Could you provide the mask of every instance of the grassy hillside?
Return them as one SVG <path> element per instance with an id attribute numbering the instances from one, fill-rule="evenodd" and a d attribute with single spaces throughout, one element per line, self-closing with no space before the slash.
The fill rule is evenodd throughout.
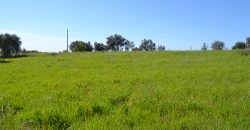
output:
<path id="1" fill-rule="evenodd" d="M 66 128 L 77 129 L 146 129 L 250 129 L 250 56 L 242 56 L 236 51 L 218 51 L 194 52 L 149 52 L 115 53 L 108 52 L 102 53 L 47 54 L 38 54 L 23 58 L 9 59 L 0 59 L 0 129 L 62 129 Z"/>

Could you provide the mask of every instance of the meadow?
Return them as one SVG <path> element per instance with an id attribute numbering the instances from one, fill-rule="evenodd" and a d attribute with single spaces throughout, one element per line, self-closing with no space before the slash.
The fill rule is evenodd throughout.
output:
<path id="1" fill-rule="evenodd" d="M 22 58 L 0 59 L 0 129 L 110 129 L 217 129 L 250 129 L 250 56 L 243 56 L 237 51 L 175 51 L 171 52 L 105 52 L 83 53 L 60 53 L 62 54 L 48 53 L 34 54 Z"/>

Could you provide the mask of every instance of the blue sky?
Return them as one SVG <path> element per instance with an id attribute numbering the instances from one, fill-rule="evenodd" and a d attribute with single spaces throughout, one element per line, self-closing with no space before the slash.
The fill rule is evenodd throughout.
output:
<path id="1" fill-rule="evenodd" d="M 157 44 L 165 45 L 167 49 L 176 50 L 184 50 L 195 49 L 199 50 L 204 42 L 210 44 L 217 39 L 225 42 L 227 48 L 231 48 L 236 41 L 245 41 L 245 37 L 250 36 L 250 7 L 250 0 L 38 0 L 6 0 L 1 2 L 0 29 L 0 33 L 14 33 L 18 35 L 22 38 L 24 48 L 51 52 L 64 50 L 66 47 L 66 29 L 69 28 L 69 41 L 79 40 L 105 43 L 108 36 L 118 33 L 122 35 L 129 40 L 133 40 L 138 47 L 142 39 L 146 38 L 150 38 Z"/>

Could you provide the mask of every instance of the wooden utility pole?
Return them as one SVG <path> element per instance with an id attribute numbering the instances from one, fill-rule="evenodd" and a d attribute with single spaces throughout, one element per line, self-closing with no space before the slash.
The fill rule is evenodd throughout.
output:
<path id="1" fill-rule="evenodd" d="M 250 37 L 247 37 L 246 40 L 246 49 L 249 49 L 250 47 Z"/>
<path id="2" fill-rule="evenodd" d="M 68 44 L 68 28 L 67 31 L 67 52 L 69 52 L 68 47 L 69 47 Z"/>

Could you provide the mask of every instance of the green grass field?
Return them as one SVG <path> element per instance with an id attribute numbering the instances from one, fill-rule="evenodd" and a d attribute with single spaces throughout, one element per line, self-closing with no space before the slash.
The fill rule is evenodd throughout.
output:
<path id="1" fill-rule="evenodd" d="M 241 56 L 238 51 L 181 51 L 179 52 L 148 52 L 114 53 L 114 52 L 58 54 L 35 54 L 28 57 L 8 59 L 0 59 L 0 129 L 158 129 L 245 129 L 250 129 L 250 56 Z"/>

